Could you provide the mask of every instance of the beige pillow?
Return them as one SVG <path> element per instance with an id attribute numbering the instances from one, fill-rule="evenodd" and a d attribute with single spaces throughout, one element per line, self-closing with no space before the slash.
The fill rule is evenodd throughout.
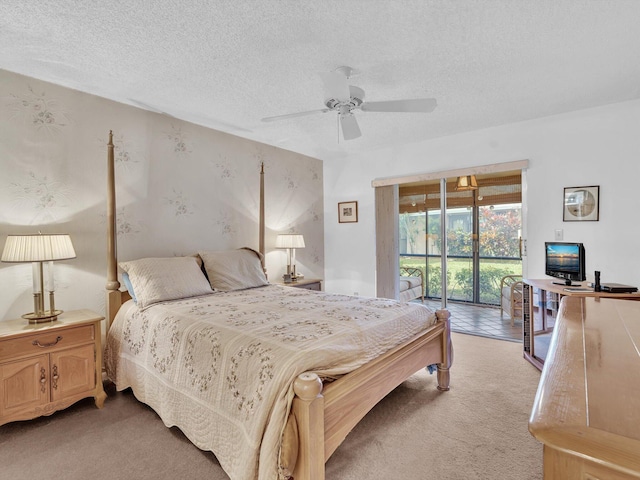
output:
<path id="1" fill-rule="evenodd" d="M 236 250 L 213 252 L 202 251 L 198 252 L 204 263 L 205 270 L 209 279 L 210 284 L 215 290 L 224 291 L 230 291 L 239 290 L 261 286 L 269 284 L 261 264 L 262 255 L 254 250 L 247 248 L 242 248 Z"/>
<path id="2" fill-rule="evenodd" d="M 125 262 L 120 262 L 119 265 L 127 274 L 135 295 L 137 305 L 141 308 L 160 302 L 214 293 L 199 265 L 197 257 L 191 256 L 189 257 L 147 258 Z"/>

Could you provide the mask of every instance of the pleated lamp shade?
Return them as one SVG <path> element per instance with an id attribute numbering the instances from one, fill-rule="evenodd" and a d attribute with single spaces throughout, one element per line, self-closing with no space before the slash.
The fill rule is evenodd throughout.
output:
<path id="1" fill-rule="evenodd" d="M 276 248 L 305 248 L 304 238 L 302 234 L 279 234 L 276 239 Z"/>
<path id="2" fill-rule="evenodd" d="M 8 235 L 0 261 L 17 263 L 28 262 L 40 262 L 60 260 L 75 258 L 76 254 L 70 236 L 66 234 L 36 234 L 32 235 Z"/>

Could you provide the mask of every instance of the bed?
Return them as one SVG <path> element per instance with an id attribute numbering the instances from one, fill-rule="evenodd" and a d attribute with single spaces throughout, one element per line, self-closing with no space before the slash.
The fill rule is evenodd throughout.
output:
<path id="1" fill-rule="evenodd" d="M 108 143 L 107 236 L 107 338 L 105 356 L 106 373 L 119 390 L 131 388 L 136 397 L 153 408 L 167 426 L 178 426 L 199 449 L 211 450 L 232 480 L 289 478 L 315 480 L 324 480 L 324 464 L 361 418 L 387 394 L 415 372 L 430 365 L 437 369 L 438 390 L 448 391 L 452 353 L 448 311 L 431 311 L 422 305 L 386 299 L 346 296 L 269 284 L 264 271 L 264 168 L 260 173 L 260 221 L 258 250 L 243 248 L 222 252 L 204 250 L 191 256 L 160 259 L 138 259 L 120 263 L 130 290 L 120 290 L 115 227 L 115 181 L 112 133 Z"/>

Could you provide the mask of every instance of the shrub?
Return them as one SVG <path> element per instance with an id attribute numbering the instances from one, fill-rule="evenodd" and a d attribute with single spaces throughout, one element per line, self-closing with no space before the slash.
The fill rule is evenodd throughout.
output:
<path id="1" fill-rule="evenodd" d="M 519 263 L 500 263 L 493 265 L 483 262 L 479 276 L 480 302 L 484 304 L 499 305 L 500 301 L 500 283 L 503 276 L 521 273 Z M 468 266 L 468 261 L 454 261 L 450 261 L 447 275 L 448 297 L 458 300 L 473 301 L 473 285 L 472 270 Z M 424 257 L 403 257 L 400 262 L 402 266 L 417 268 L 421 270 L 425 279 L 425 296 L 432 297 L 441 297 L 442 293 L 441 284 L 441 268 L 439 263 L 432 262 L 429 267 L 429 275 L 427 275 Z"/>

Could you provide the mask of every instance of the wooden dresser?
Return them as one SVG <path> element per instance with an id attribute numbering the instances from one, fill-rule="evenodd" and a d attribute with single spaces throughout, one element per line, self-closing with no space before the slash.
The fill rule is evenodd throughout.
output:
<path id="1" fill-rule="evenodd" d="M 557 320 L 529 422 L 529 430 L 544 446 L 544 480 L 623 480 L 640 479 L 640 302 L 602 298 L 562 297 Z"/>
<path id="2" fill-rule="evenodd" d="M 25 318 L 0 322 L 0 425 L 17 420 L 27 420 L 63 409 L 85 397 L 94 397 L 96 406 L 102 408 L 106 397 L 102 383 L 101 316 L 89 310 L 76 310 L 61 314 L 55 322 L 30 325 Z"/>

